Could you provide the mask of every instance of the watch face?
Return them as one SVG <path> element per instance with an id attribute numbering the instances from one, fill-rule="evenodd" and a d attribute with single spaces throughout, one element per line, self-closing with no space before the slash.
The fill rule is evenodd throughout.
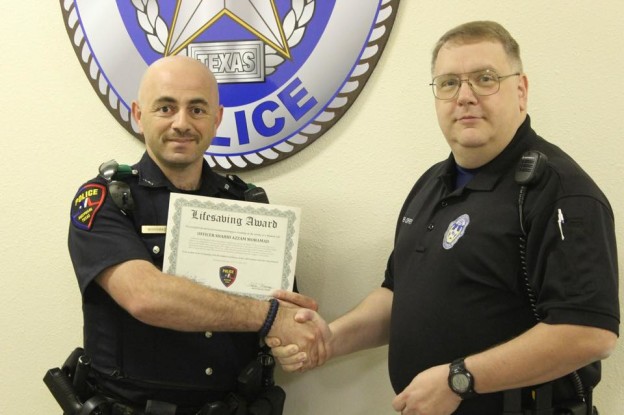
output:
<path id="1" fill-rule="evenodd" d="M 460 373 L 458 374 L 454 374 L 451 380 L 452 386 L 455 391 L 459 393 L 465 393 L 463 392 L 469 391 L 468 390 L 470 386 L 470 379 L 464 374 Z"/>

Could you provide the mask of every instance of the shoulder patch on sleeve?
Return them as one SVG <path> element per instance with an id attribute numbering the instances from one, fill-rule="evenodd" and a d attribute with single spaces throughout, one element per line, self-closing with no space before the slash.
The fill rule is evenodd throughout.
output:
<path id="1" fill-rule="evenodd" d="M 82 186 L 78 191 L 73 201 L 71 212 L 71 221 L 74 226 L 80 229 L 87 230 L 91 229 L 96 214 L 104 202 L 106 195 L 107 189 L 105 185 L 94 183 L 90 183 Z"/>

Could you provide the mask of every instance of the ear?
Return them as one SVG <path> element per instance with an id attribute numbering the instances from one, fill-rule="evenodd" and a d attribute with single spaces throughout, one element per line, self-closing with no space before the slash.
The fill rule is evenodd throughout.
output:
<path id="1" fill-rule="evenodd" d="M 141 121 L 142 111 L 137 101 L 133 101 L 131 105 L 131 108 L 132 116 L 136 122 L 138 126 L 141 133 L 143 133 L 143 130 Z"/>
<path id="2" fill-rule="evenodd" d="M 223 114 L 224 108 L 222 105 L 219 105 L 218 111 L 216 112 L 215 117 L 214 126 L 215 134 L 222 121 Z"/>
<path id="3" fill-rule="evenodd" d="M 528 96 L 528 78 L 525 73 L 521 73 L 519 77 L 518 86 L 518 94 L 520 109 L 521 112 L 527 112 Z"/>

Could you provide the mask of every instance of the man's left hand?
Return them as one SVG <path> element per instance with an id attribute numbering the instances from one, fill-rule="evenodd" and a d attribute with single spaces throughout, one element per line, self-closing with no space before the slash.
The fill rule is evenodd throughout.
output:
<path id="1" fill-rule="evenodd" d="M 418 374 L 413 380 L 393 401 L 392 405 L 395 411 L 401 413 L 401 415 L 450 415 L 455 411 L 461 402 L 461 398 L 452 391 L 448 385 L 449 365 L 439 365 L 426 370 Z"/>
<path id="2" fill-rule="evenodd" d="M 272 296 L 277 299 L 281 302 L 283 306 L 295 306 L 303 308 L 307 308 L 318 312 L 318 303 L 312 298 L 299 293 L 294 292 L 280 289 L 273 291 Z"/>

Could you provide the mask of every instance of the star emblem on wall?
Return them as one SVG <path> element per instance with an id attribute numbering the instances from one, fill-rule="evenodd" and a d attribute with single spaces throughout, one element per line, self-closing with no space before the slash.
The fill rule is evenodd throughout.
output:
<path id="1" fill-rule="evenodd" d="M 174 55 L 178 53 L 210 27 L 226 15 L 270 46 L 287 59 L 290 59 L 290 52 L 274 0 L 178 0 L 165 51 L 165 55 Z"/>

